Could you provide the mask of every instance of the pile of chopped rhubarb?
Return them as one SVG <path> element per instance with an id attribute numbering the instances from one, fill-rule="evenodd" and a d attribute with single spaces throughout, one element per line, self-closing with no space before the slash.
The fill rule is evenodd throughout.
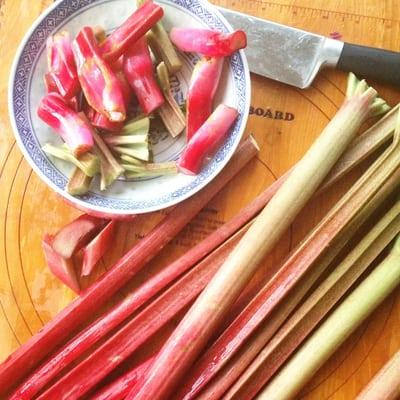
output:
<path id="1" fill-rule="evenodd" d="M 70 195 L 83 195 L 89 191 L 95 176 L 100 174 L 100 189 L 105 190 L 116 180 L 123 176 L 127 179 L 182 173 L 193 175 L 199 173 L 206 158 L 214 153 L 227 135 L 237 116 L 237 110 L 222 104 L 214 108 L 214 97 L 217 90 L 225 57 L 246 46 L 246 34 L 242 31 L 225 34 L 207 29 L 173 28 L 168 35 L 161 21 L 164 13 L 162 7 L 149 0 L 140 3 L 136 11 L 108 36 L 102 27 L 84 26 L 73 39 L 66 30 L 48 38 L 47 44 L 48 71 L 43 78 L 48 92 L 41 101 L 37 111 L 39 117 L 61 137 L 64 143 L 58 147 L 47 142 L 42 149 L 51 156 L 72 164 L 74 169 L 66 188 Z M 186 129 L 187 145 L 179 159 L 161 163 L 153 163 L 150 139 L 152 123 L 159 119 L 173 138 L 179 137 Z M 170 77 L 180 71 L 182 64 L 178 51 L 199 53 L 202 57 L 194 69 L 186 101 L 186 115 L 172 94 L 170 86 Z"/>

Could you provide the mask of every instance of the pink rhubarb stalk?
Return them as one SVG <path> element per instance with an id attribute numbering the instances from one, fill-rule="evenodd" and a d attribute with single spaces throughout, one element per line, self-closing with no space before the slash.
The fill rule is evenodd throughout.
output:
<path id="1" fill-rule="evenodd" d="M 116 61 L 119 57 L 127 52 L 129 48 L 148 32 L 163 16 L 163 10 L 160 6 L 156 5 L 152 0 L 147 1 L 140 7 L 119 27 L 113 31 L 101 45 L 101 53 L 104 59 L 110 62 Z"/>
<path id="2" fill-rule="evenodd" d="M 97 128 L 111 132 L 119 133 L 122 129 L 124 124 L 123 122 L 113 122 L 103 115 L 94 110 L 90 105 L 86 104 L 84 107 L 84 112 L 86 116 L 92 125 Z"/>
<path id="3" fill-rule="evenodd" d="M 129 49 L 125 55 L 123 65 L 124 73 L 138 100 L 142 110 L 146 115 L 152 112 L 164 103 L 164 99 L 154 75 L 153 66 L 146 38 L 142 37 L 133 45 Z"/>
<path id="4" fill-rule="evenodd" d="M 99 49 L 92 27 L 84 27 L 77 35 L 72 45 L 78 72 L 79 79 L 83 92 L 88 103 L 98 112 L 102 114 L 111 121 L 117 122 L 124 121 L 126 117 L 126 108 L 122 85 L 116 74 L 108 64 L 101 58 Z"/>
<path id="5" fill-rule="evenodd" d="M 97 311 L 148 262 L 168 243 L 180 232 L 183 228 L 208 202 L 216 193 L 224 187 L 229 180 L 233 178 L 256 153 L 257 149 L 252 141 L 246 141 L 232 158 L 231 162 L 224 169 L 212 182 L 195 196 L 190 198 L 171 211 L 164 220 L 153 229 L 145 238 L 140 241 L 120 260 L 107 272 L 103 275 L 51 321 L 40 331 L 18 349 L 0 365 L 0 392 L 4 392 L 19 381 L 24 376 L 56 347 L 72 334 Z"/>
<path id="6" fill-rule="evenodd" d="M 183 28 L 173 27 L 170 33 L 170 38 L 173 44 L 180 50 L 186 52 L 196 52 L 208 57 L 222 57 L 229 56 L 234 52 L 240 49 L 245 48 L 247 44 L 247 40 L 245 32 L 241 30 L 236 31 L 228 34 L 206 29 Z"/>
<path id="7" fill-rule="evenodd" d="M 92 149 L 94 143 L 93 140 L 93 128 L 72 109 L 67 104 L 63 98 L 58 93 L 48 93 L 42 100 L 39 106 L 37 113 L 42 120 L 59 134 L 76 157 Z"/>
<path id="8" fill-rule="evenodd" d="M 90 275 L 93 269 L 97 263 L 103 256 L 110 246 L 113 238 L 115 229 L 116 221 L 110 221 L 83 249 L 83 260 L 81 276 L 86 276 Z"/>
<path id="9" fill-rule="evenodd" d="M 70 258 L 81 248 L 105 225 L 106 221 L 102 219 L 99 219 L 85 214 L 80 216 L 70 223 L 66 225 L 58 231 L 53 240 L 53 249 L 61 256 L 67 259 Z"/>
<path id="10" fill-rule="evenodd" d="M 73 261 L 72 259 L 66 259 L 59 255 L 53 248 L 53 237 L 49 235 L 45 235 L 42 241 L 42 246 L 47 264 L 52 273 L 62 282 L 74 291 L 74 292 L 79 293 L 80 291 L 80 286 L 76 274 Z"/>
<path id="11" fill-rule="evenodd" d="M 237 110 L 231 107 L 221 104 L 216 109 L 190 140 L 180 157 L 178 165 L 182 172 L 192 175 L 197 174 L 200 170 L 205 158 L 206 157 L 216 151 L 216 150 L 228 133 L 230 128 L 238 116 Z"/>
<path id="12" fill-rule="evenodd" d="M 153 355 L 118 378 L 110 384 L 101 389 L 91 396 L 91 400 L 124 400 L 126 396 L 129 392 L 131 386 L 142 380 L 151 364 L 152 364 L 156 355 Z"/>
<path id="13" fill-rule="evenodd" d="M 213 57 L 211 58 L 203 58 L 197 63 L 193 71 L 187 94 L 186 106 L 187 114 L 187 124 L 186 128 L 187 140 L 189 141 L 210 115 L 212 111 L 213 101 L 219 82 L 223 65 L 223 57 Z"/>
<path id="14" fill-rule="evenodd" d="M 38 400 L 50 400 L 54 399 L 63 400 L 79 398 L 83 396 L 113 370 L 126 359 L 140 346 L 195 299 L 208 283 L 234 246 L 243 235 L 243 232 L 239 232 L 208 257 L 191 270 L 129 322 L 79 364 L 60 379 L 38 398 Z M 140 388 L 142 380 L 137 382 Z"/>
<path id="15" fill-rule="evenodd" d="M 68 32 L 62 32 L 48 38 L 46 43 L 47 51 L 47 56 L 49 75 L 52 79 L 60 95 L 66 99 L 70 99 L 78 94 L 80 90 L 80 85 L 77 73 L 74 57 L 72 50 L 72 43 Z"/>

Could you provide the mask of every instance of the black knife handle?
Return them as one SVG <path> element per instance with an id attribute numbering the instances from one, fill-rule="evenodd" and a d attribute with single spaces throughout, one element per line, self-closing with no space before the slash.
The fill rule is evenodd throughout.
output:
<path id="1" fill-rule="evenodd" d="M 352 72 L 358 76 L 366 78 L 370 78 L 374 79 L 398 86 L 400 86 L 400 53 L 374 48 L 352 44 L 344 43 L 343 49 L 337 64 L 337 68 L 348 72 Z"/>

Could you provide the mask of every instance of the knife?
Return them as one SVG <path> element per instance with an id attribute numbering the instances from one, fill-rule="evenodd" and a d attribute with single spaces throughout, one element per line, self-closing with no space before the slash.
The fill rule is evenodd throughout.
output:
<path id="1" fill-rule="evenodd" d="M 400 86 L 400 53 L 386 50 L 347 43 L 266 20 L 223 8 L 217 7 L 234 29 L 243 29 L 247 34 L 248 42 L 245 50 L 251 72 L 291 85 L 303 88 L 310 86 L 317 73 L 324 67 L 333 67 L 343 71 L 352 72 L 362 77 L 374 79 L 395 85 Z"/>

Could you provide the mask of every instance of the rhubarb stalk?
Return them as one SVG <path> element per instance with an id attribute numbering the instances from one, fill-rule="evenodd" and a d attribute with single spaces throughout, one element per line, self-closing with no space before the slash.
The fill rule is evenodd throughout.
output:
<path id="1" fill-rule="evenodd" d="M 137 382 L 143 379 L 143 377 L 154 360 L 155 355 L 153 355 L 121 376 L 111 383 L 105 387 L 96 392 L 92 397 L 91 395 L 91 400 L 124 400 L 129 391 L 131 386 Z"/>
<path id="2" fill-rule="evenodd" d="M 119 27 L 113 31 L 101 45 L 101 53 L 104 59 L 109 62 L 117 61 L 120 56 L 126 53 L 128 49 L 142 37 L 157 22 L 163 17 L 163 9 L 159 6 L 155 4 L 152 0 L 148 0 L 140 7 Z"/>
<path id="3" fill-rule="evenodd" d="M 246 47 L 247 43 L 246 35 L 244 31 L 238 30 L 231 33 L 222 33 L 207 29 L 183 28 L 173 27 L 170 33 L 170 38 L 171 40 L 179 50 L 186 52 L 196 52 L 208 57 L 221 57 L 230 56 L 233 52 Z"/>
<path id="4" fill-rule="evenodd" d="M 256 153 L 257 149 L 251 140 L 246 140 L 232 158 L 230 163 L 224 169 L 210 184 L 196 195 L 190 198 L 171 211 L 144 239 L 140 241 L 120 260 L 108 271 L 89 287 L 84 292 L 27 342 L 18 349 L 0 365 L 0 391 L 4 392 L 14 385 L 58 345 L 71 335 L 98 310 L 149 261 L 169 242 L 180 232 L 183 228 L 228 181 L 233 178 Z"/>
<path id="5" fill-rule="evenodd" d="M 45 75 L 49 76 L 46 80 L 50 77 L 56 87 L 58 92 L 63 97 L 66 99 L 70 99 L 77 95 L 80 90 L 80 86 L 72 48 L 72 43 L 68 32 L 62 32 L 48 38 L 46 42 L 48 67 L 49 73 Z"/>
<path id="6" fill-rule="evenodd" d="M 194 304 L 164 346 L 149 371 L 147 379 L 142 385 L 134 388 L 127 399 L 165 399 L 170 395 L 185 372 L 192 364 L 206 344 L 218 324 L 227 310 L 236 299 L 253 274 L 262 258 L 273 246 L 314 192 L 345 149 L 369 114 L 376 98 L 376 90 L 368 88 L 358 91 L 346 100 L 344 104 L 303 158 L 296 165 L 287 179 L 267 205 Z M 281 289 L 276 297 L 283 296 Z M 357 87 L 365 84 L 362 80 Z"/>
<path id="7" fill-rule="evenodd" d="M 400 395 L 400 351 L 398 351 L 384 366 L 357 397 L 356 400 L 396 400 Z"/>
<path id="8" fill-rule="evenodd" d="M 108 119 L 113 122 L 120 122 L 125 120 L 126 116 L 126 106 L 122 86 L 120 81 L 110 66 L 102 59 L 92 27 L 83 27 L 73 42 L 73 50 L 77 67 L 79 80 L 86 99 L 90 106 L 98 112 L 102 114 Z"/>
<path id="9" fill-rule="evenodd" d="M 88 151 L 93 147 L 93 128 L 84 119 L 66 104 L 65 100 L 58 93 L 48 93 L 42 100 L 37 111 L 39 117 L 47 124 L 59 134 L 76 157 Z"/>
<path id="10" fill-rule="evenodd" d="M 223 104 L 220 104 L 191 138 L 185 148 L 179 159 L 178 164 L 180 170 L 186 174 L 193 175 L 198 174 L 206 157 L 214 153 L 218 148 L 226 137 L 229 132 L 229 130 L 235 121 L 238 115 L 238 111 L 235 108 L 229 107 Z"/>
<path id="11" fill-rule="evenodd" d="M 124 73 L 139 102 L 142 111 L 147 115 L 157 109 L 164 103 L 164 99 L 156 80 L 154 76 L 153 65 L 147 43 L 146 37 L 142 37 L 133 45 L 132 45 L 124 56 L 123 67 Z"/>
<path id="12" fill-rule="evenodd" d="M 74 196 L 78 196 L 86 194 L 89 190 L 93 178 L 88 176 L 80 169 L 76 167 L 73 172 L 73 173 L 69 179 L 67 185 L 65 189 L 70 195 Z"/>
<path id="13" fill-rule="evenodd" d="M 202 58 L 196 65 L 193 71 L 188 89 L 186 102 L 187 118 L 187 131 L 186 129 L 187 140 L 189 141 L 211 114 L 214 98 L 219 82 L 222 70 L 224 59 L 221 57 L 213 57 L 211 58 Z"/>
<path id="14" fill-rule="evenodd" d="M 333 312 L 312 335 L 287 363 L 283 368 L 258 396 L 258 400 L 281 400 L 293 398 L 301 388 L 349 336 L 376 308 L 396 287 L 400 282 L 400 242 L 398 238 L 389 254 Z"/>
<path id="15" fill-rule="evenodd" d="M 164 95 L 165 101 L 163 105 L 158 109 L 158 113 L 164 124 L 166 128 L 173 138 L 177 136 L 185 129 L 186 124 L 185 117 L 180 107 L 177 103 L 171 92 L 169 77 L 167 68 L 162 61 L 157 67 L 157 77 Z"/>
<path id="16" fill-rule="evenodd" d="M 400 231 L 400 202 L 397 202 L 388 213 L 387 212 L 374 227 L 357 245 L 321 285 L 317 288 L 285 323 L 267 344 L 268 337 L 263 338 L 260 346 L 252 352 L 253 357 L 257 356 L 251 364 L 240 377 L 228 391 L 223 399 L 252 399 L 264 385 L 282 365 L 315 327 L 330 311 L 384 249 Z M 265 328 L 262 328 L 261 332 L 255 335 L 261 338 L 264 334 Z M 305 284 L 310 288 L 314 280 L 313 276 L 310 283 Z M 319 263 L 313 270 L 321 270 Z M 260 351 L 263 344 L 266 344 L 264 348 Z M 311 278 L 306 278 L 307 283 Z M 266 325 L 271 323 L 267 320 Z"/>

